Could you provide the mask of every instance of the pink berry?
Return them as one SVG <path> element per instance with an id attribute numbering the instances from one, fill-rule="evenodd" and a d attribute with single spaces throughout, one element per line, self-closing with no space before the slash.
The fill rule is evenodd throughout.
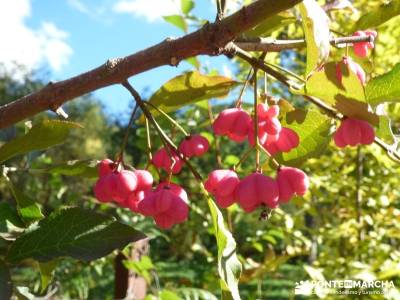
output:
<path id="1" fill-rule="evenodd" d="M 182 223 L 187 219 L 189 210 L 188 206 L 184 200 L 178 196 L 166 185 L 164 185 L 148 195 L 144 199 L 138 203 L 137 208 L 139 212 L 146 216 L 152 216 L 158 226 L 164 229 L 168 229 L 175 224 Z"/>
<path id="2" fill-rule="evenodd" d="M 241 142 L 245 140 L 248 134 L 249 128 L 251 124 L 251 119 L 248 113 L 240 108 L 233 108 L 224 110 L 220 113 L 212 125 L 215 135 L 226 135 L 232 140 L 237 142 Z"/>
<path id="3" fill-rule="evenodd" d="M 368 36 L 373 40 L 370 42 L 362 42 L 354 43 L 353 46 L 354 52 L 357 56 L 362 57 L 366 57 L 368 54 L 368 49 L 370 49 L 374 48 L 374 37 L 375 39 L 377 35 L 376 31 L 367 30 L 365 31 L 358 31 L 353 34 L 353 36 L 357 36 L 364 37 Z"/>
<path id="4" fill-rule="evenodd" d="M 335 143 L 338 147 L 342 148 L 346 146 L 355 146 L 359 144 L 368 145 L 373 143 L 375 137 L 374 128 L 367 122 L 362 120 L 347 118 L 342 121 L 340 126 L 336 131 L 333 137 Z"/>
<path id="5" fill-rule="evenodd" d="M 259 103 L 257 107 L 257 111 L 259 124 L 259 128 L 263 128 L 265 132 L 269 134 L 275 135 L 279 133 L 281 129 L 281 125 L 280 122 L 277 117 L 279 114 L 279 107 L 278 105 L 274 105 L 269 107 L 265 104 L 263 104 Z"/>
<path id="6" fill-rule="evenodd" d="M 151 189 L 153 182 L 153 178 L 151 174 L 151 173 L 146 170 L 135 170 L 134 173 L 137 179 L 137 190 L 147 190 Z"/>
<path id="7" fill-rule="evenodd" d="M 295 131 L 289 128 L 283 127 L 280 132 L 278 136 L 271 136 L 271 139 L 267 140 L 267 142 L 261 145 L 272 155 L 275 155 L 276 153 L 283 152 L 289 152 L 293 149 L 297 147 L 299 144 L 299 137 Z"/>
<path id="8" fill-rule="evenodd" d="M 159 191 L 164 189 L 167 190 L 168 190 L 175 195 L 181 198 L 183 201 L 188 202 L 188 197 L 186 191 L 180 186 L 174 183 L 169 182 L 162 182 L 160 183 L 159 183 L 155 190 L 155 191 Z"/>
<path id="9" fill-rule="evenodd" d="M 337 78 L 341 83 L 343 75 L 342 72 L 342 67 L 347 67 L 347 69 L 356 74 L 358 78 L 363 85 L 365 85 L 366 81 L 366 75 L 364 71 L 360 65 L 355 62 L 349 57 L 344 57 L 342 61 L 336 64 L 336 74 Z"/>
<path id="10" fill-rule="evenodd" d="M 184 156 L 189 158 L 195 156 L 200 156 L 207 152 L 209 148 L 209 144 L 208 140 L 204 137 L 200 135 L 193 135 L 186 137 L 181 143 L 178 149 Z"/>
<path id="11" fill-rule="evenodd" d="M 182 168 L 182 161 L 176 153 L 171 148 L 170 152 L 174 159 L 174 164 L 167 151 L 165 148 L 162 148 L 159 150 L 153 155 L 152 162 L 157 168 L 161 168 L 165 170 L 167 172 L 171 172 L 174 174 L 176 174 L 180 172 Z"/>
<path id="12" fill-rule="evenodd" d="M 213 170 L 209 175 L 204 185 L 206 190 L 215 196 L 218 205 L 223 208 L 229 207 L 231 205 L 235 202 L 235 197 L 234 193 L 236 188 L 240 181 L 239 178 L 235 172 L 231 170 Z"/>
<path id="13" fill-rule="evenodd" d="M 296 168 L 288 167 L 281 167 L 278 173 L 277 177 L 277 181 L 279 189 L 279 202 L 285 203 L 289 201 L 294 195 L 303 196 L 309 188 L 309 180 L 307 175 L 301 170 Z"/>
<path id="14" fill-rule="evenodd" d="M 125 170 L 120 171 L 122 172 L 118 172 L 111 174 L 115 176 L 116 186 L 113 197 L 113 200 L 119 203 L 126 201 L 131 193 L 134 192 L 137 186 L 137 178 L 135 174 L 131 171 Z"/>
<path id="15" fill-rule="evenodd" d="M 244 178 L 239 184 L 236 189 L 236 198 L 238 202 L 245 212 L 251 212 L 259 206 L 263 204 L 270 208 L 274 208 L 278 206 L 279 191 L 277 182 L 272 178 L 259 173 L 253 173 Z"/>
<path id="16" fill-rule="evenodd" d="M 99 178 L 96 183 L 94 189 L 95 197 L 101 202 L 109 202 L 115 199 L 118 181 L 117 177 L 115 173 L 111 173 L 106 175 Z"/>
<path id="17" fill-rule="evenodd" d="M 108 159 L 103 159 L 103 160 L 99 162 L 97 166 L 98 172 L 99 177 L 100 177 L 104 176 L 113 172 L 114 164 L 115 163 L 111 160 L 107 158 Z"/>

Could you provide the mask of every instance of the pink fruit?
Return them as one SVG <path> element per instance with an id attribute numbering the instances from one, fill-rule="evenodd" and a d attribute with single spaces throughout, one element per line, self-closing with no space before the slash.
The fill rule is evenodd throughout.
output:
<path id="1" fill-rule="evenodd" d="M 374 128 L 367 122 L 362 120 L 347 118 L 342 121 L 340 126 L 336 131 L 333 137 L 335 143 L 338 147 L 342 148 L 346 146 L 355 146 L 359 144 L 368 145 L 373 143 L 375 137 Z"/>
<path id="2" fill-rule="evenodd" d="M 113 173 L 116 178 L 116 189 L 115 191 L 116 201 L 119 202 L 119 199 L 127 199 L 132 192 L 136 189 L 137 185 L 137 178 L 133 171 L 123 170 L 120 172 Z"/>
<path id="3" fill-rule="evenodd" d="M 209 144 L 208 140 L 204 137 L 200 135 L 193 135 L 186 137 L 181 143 L 178 149 L 184 156 L 189 158 L 195 156 L 200 156 L 207 152 L 209 148 Z"/>
<path id="4" fill-rule="evenodd" d="M 343 67 L 347 68 L 347 69 L 356 74 L 358 78 L 363 85 L 365 85 L 366 79 L 366 75 L 364 71 L 360 65 L 355 62 L 349 57 L 343 57 L 343 58 L 342 62 L 337 63 L 336 66 L 336 74 L 337 78 L 341 83 L 342 81 L 342 76 L 343 78 L 342 69 Z"/>
<path id="5" fill-rule="evenodd" d="M 101 177 L 113 172 L 114 164 L 114 163 L 112 160 L 108 159 L 104 159 L 100 161 L 97 166 L 98 172 L 99 177 Z"/>
<path id="6" fill-rule="evenodd" d="M 160 183 L 159 183 L 155 190 L 155 191 L 159 191 L 164 189 L 169 191 L 180 198 L 187 203 L 188 201 L 188 197 L 186 191 L 180 186 L 174 183 L 169 182 L 162 182 Z"/>
<path id="7" fill-rule="evenodd" d="M 175 224 L 182 223 L 187 219 L 189 210 L 188 206 L 183 199 L 178 196 L 166 185 L 164 185 L 148 195 L 146 195 L 144 199 L 138 203 L 137 208 L 140 213 L 144 215 L 153 217 L 155 221 L 158 226 L 164 229 L 168 229 Z"/>
<path id="8" fill-rule="evenodd" d="M 235 202 L 235 195 L 234 193 L 236 188 L 240 181 L 239 178 L 235 172 L 231 170 L 213 170 L 209 175 L 204 185 L 206 190 L 215 196 L 218 205 L 223 208 L 229 207 L 231 205 Z"/>
<path id="9" fill-rule="evenodd" d="M 244 178 L 238 185 L 235 192 L 236 196 L 236 199 L 245 212 L 251 212 L 259 206 L 263 204 L 270 208 L 274 208 L 278 206 L 279 191 L 277 182 L 273 179 L 260 173 L 253 173 Z"/>
<path id="10" fill-rule="evenodd" d="M 278 105 L 274 105 L 269 107 L 265 104 L 264 104 L 259 103 L 257 107 L 257 111 L 259 124 L 259 128 L 262 128 L 266 133 L 270 134 L 275 135 L 279 133 L 281 129 L 281 125 L 280 122 L 277 117 L 279 114 L 279 107 Z"/>
<path id="11" fill-rule="evenodd" d="M 251 119 L 248 113 L 240 108 L 233 108 L 224 110 L 220 113 L 212 125 L 215 135 L 224 135 L 228 136 L 232 140 L 238 142 L 244 141 L 248 134 L 249 128 L 251 124 Z"/>
<path id="12" fill-rule="evenodd" d="M 377 32 L 375 31 L 368 30 L 364 31 L 358 31 L 353 34 L 353 36 L 357 36 L 364 37 L 368 36 L 373 40 L 370 42 L 362 42 L 354 43 L 353 46 L 354 52 L 357 56 L 362 57 L 366 57 L 368 53 L 368 49 L 370 49 L 374 48 L 374 40 L 377 36 Z"/>
<path id="13" fill-rule="evenodd" d="M 95 196 L 99 201 L 104 202 L 109 202 L 115 200 L 115 198 L 119 198 L 117 196 L 117 190 L 118 178 L 115 173 L 111 173 L 106 175 L 99 178 L 96 183 L 94 189 Z M 123 201 L 122 199 L 118 199 L 117 202 L 119 202 Z"/>
<path id="14" fill-rule="evenodd" d="M 171 148 L 170 152 L 174 160 L 174 162 L 173 162 L 165 148 L 162 148 L 159 150 L 153 155 L 152 162 L 157 168 L 161 168 L 163 169 L 167 172 L 171 172 L 174 174 L 176 174 L 180 172 L 182 168 L 182 161 L 176 153 Z"/>
<path id="15" fill-rule="evenodd" d="M 279 203 L 286 203 L 295 195 L 301 196 L 305 194 L 308 189 L 309 185 L 309 180 L 307 175 L 301 170 L 296 168 L 288 167 L 281 167 L 278 173 L 277 177 L 277 181 L 279 189 Z"/>
<path id="16" fill-rule="evenodd" d="M 299 144 L 299 137 L 296 132 L 289 128 L 282 127 L 282 128 L 278 136 L 271 136 L 271 139 L 268 139 L 266 143 L 262 144 L 265 149 L 272 155 L 275 155 L 276 153 L 283 152 L 289 152 L 293 149 L 297 147 Z"/>
<path id="17" fill-rule="evenodd" d="M 135 170 L 134 173 L 137 179 L 137 190 L 147 190 L 151 189 L 153 182 L 153 178 L 150 172 L 149 172 L 145 170 Z"/>

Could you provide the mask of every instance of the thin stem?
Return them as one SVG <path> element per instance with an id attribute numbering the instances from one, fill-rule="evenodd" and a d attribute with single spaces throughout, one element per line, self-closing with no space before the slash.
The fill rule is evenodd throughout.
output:
<path id="1" fill-rule="evenodd" d="M 152 115 L 144 103 L 139 94 L 130 84 L 127 80 L 121 83 L 130 93 L 134 98 L 137 103 L 142 110 L 145 116 L 156 130 L 159 136 L 163 143 L 168 146 L 175 151 L 175 152 L 182 160 L 187 166 L 192 173 L 195 178 L 200 182 L 202 182 L 202 177 L 195 169 L 191 164 L 178 150 L 176 146 L 169 138 L 157 123 Z"/>
<path id="2" fill-rule="evenodd" d="M 143 101 L 143 103 L 150 106 L 155 109 L 155 110 L 161 114 L 168 120 L 177 128 L 186 136 L 190 136 L 189 135 L 183 127 L 171 117 L 166 113 L 162 110 L 153 104 L 147 101 Z"/>
<path id="3" fill-rule="evenodd" d="M 251 68 L 248 73 L 245 81 L 240 91 L 238 98 L 236 102 L 235 107 L 241 107 L 242 103 L 242 98 L 249 82 L 253 71 L 253 68 Z"/>
<path id="4" fill-rule="evenodd" d="M 250 149 L 249 147 L 245 153 L 244 153 L 239 161 L 233 168 L 235 170 L 246 160 L 252 151 L 253 151 L 254 147 L 250 147 Z"/>
<path id="5" fill-rule="evenodd" d="M 269 158 L 277 169 L 281 167 L 280 163 L 275 159 L 271 153 L 260 144 L 258 144 L 257 147 L 266 154 L 267 158 L 268 156 Z"/>
<path id="6" fill-rule="evenodd" d="M 254 91 L 254 122 L 254 136 L 255 144 L 258 145 L 259 143 L 259 138 L 258 131 L 259 133 L 258 118 L 258 110 L 257 112 L 258 100 L 257 81 L 257 70 L 258 69 L 254 68 L 253 83 Z M 258 147 L 255 148 L 256 152 L 256 163 L 255 161 L 256 172 L 260 171 L 259 170 L 260 160 L 260 156 Z"/>
<path id="7" fill-rule="evenodd" d="M 306 82 L 306 80 L 293 72 L 287 69 L 275 64 L 269 63 L 264 61 L 265 64 L 275 68 L 281 71 L 286 73 L 296 79 L 304 83 Z"/>
<path id="8" fill-rule="evenodd" d="M 134 120 L 134 117 L 138 108 L 139 107 L 137 103 L 136 103 L 130 117 L 124 137 L 118 157 L 117 161 L 116 168 L 118 168 L 119 164 L 123 163 L 123 157 L 125 148 L 128 141 L 129 133 L 129 132 Z"/>
<path id="9" fill-rule="evenodd" d="M 218 137 L 215 134 L 213 130 L 210 130 L 213 132 L 214 142 L 215 151 L 216 159 L 218 167 L 220 167 L 222 166 L 222 162 L 221 158 L 219 141 Z M 211 124 L 212 125 L 214 121 L 214 115 L 213 117 L 212 107 L 210 101 L 207 101 L 208 116 Z"/>

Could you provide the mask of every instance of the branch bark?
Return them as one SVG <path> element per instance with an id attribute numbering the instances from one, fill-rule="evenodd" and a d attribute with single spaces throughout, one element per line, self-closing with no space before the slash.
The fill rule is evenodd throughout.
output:
<path id="1" fill-rule="evenodd" d="M 168 39 L 158 44 L 129 56 L 109 60 L 104 64 L 94 69 L 66 80 L 54 83 L 50 83 L 43 89 L 0 107 L 0 129 L 8 126 L 46 110 L 56 110 L 64 103 L 85 94 L 110 85 L 122 83 L 133 75 L 147 71 L 163 65 L 171 65 L 176 66 L 180 61 L 193 56 L 202 55 L 218 55 L 224 53 L 226 45 L 245 31 L 252 28 L 265 19 L 289 8 L 302 1 L 300 0 L 258 0 L 246 6 L 223 20 L 207 24 L 200 29 L 192 33 L 176 39 Z"/>
<path id="2" fill-rule="evenodd" d="M 296 49 L 305 47 L 306 43 L 304 39 L 288 40 L 276 40 L 272 38 L 243 38 L 235 40 L 235 44 L 240 48 L 246 51 L 251 51 L 274 52 L 278 52 L 289 49 Z M 368 42 L 373 41 L 373 37 L 367 36 L 350 36 L 348 37 L 341 37 L 331 38 L 330 41 L 331 45 L 336 46 L 344 44 L 351 44 L 361 42 Z"/>

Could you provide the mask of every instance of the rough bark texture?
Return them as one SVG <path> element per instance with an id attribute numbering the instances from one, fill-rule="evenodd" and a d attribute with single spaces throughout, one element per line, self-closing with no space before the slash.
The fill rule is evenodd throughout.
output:
<path id="1" fill-rule="evenodd" d="M 177 65 L 181 60 L 198 55 L 218 55 L 223 53 L 227 44 L 232 41 L 242 33 L 258 24 L 266 18 L 289 8 L 302 1 L 300 0 L 258 0 L 248 6 L 244 7 L 234 14 L 214 23 L 207 24 L 199 30 L 177 39 L 168 39 L 156 45 L 126 57 L 111 59 L 99 67 L 66 80 L 50 84 L 40 90 L 0 107 L 0 128 L 4 128 L 24 119 L 43 111 L 50 110 L 54 111 L 64 103 L 77 97 L 101 88 L 122 82 L 131 76 L 164 65 Z"/>

